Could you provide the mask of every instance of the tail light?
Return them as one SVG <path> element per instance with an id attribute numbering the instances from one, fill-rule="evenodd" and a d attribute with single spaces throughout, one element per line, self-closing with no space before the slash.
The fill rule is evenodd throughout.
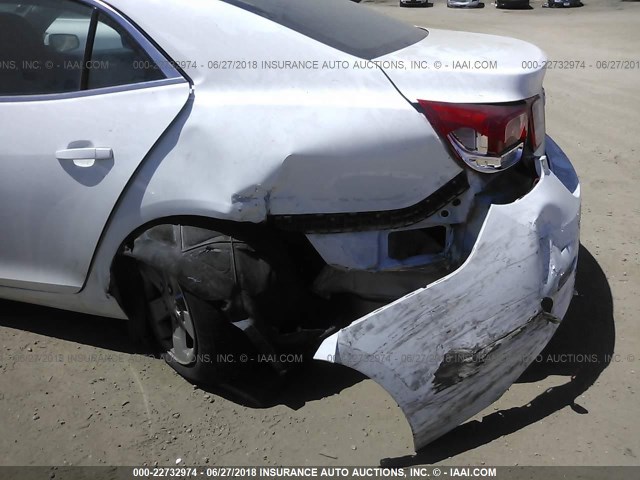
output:
<path id="1" fill-rule="evenodd" d="M 428 119 L 436 131 L 446 142 L 456 157 L 475 170 L 487 173 L 497 172 L 506 169 L 518 162 L 522 157 L 529 133 L 532 130 L 534 145 L 538 140 L 540 145 L 544 136 L 544 104 L 538 96 L 518 104 L 501 105 L 479 104 L 458 104 L 420 100 L 418 101 Z M 536 129 L 531 127 L 532 119 L 536 120 Z M 543 120 L 539 127 L 540 118 Z M 533 131 L 539 132 L 536 136 Z"/>
<path id="2" fill-rule="evenodd" d="M 532 111 L 532 127 L 531 142 L 535 152 L 543 143 L 546 133 L 545 110 L 545 102 L 544 97 L 538 97 L 533 101 L 531 109 Z"/>

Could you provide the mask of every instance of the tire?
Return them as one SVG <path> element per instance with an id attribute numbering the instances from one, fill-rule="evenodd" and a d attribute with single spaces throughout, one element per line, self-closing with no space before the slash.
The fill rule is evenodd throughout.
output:
<path id="1" fill-rule="evenodd" d="M 240 382 L 255 373 L 249 363 L 240 361 L 241 355 L 253 355 L 254 351 L 244 335 L 225 318 L 224 314 L 211 303 L 201 299 L 187 290 L 172 276 L 143 264 L 138 264 L 144 283 L 144 294 L 146 306 L 146 320 L 153 335 L 160 355 L 175 371 L 192 383 L 209 386 Z"/>

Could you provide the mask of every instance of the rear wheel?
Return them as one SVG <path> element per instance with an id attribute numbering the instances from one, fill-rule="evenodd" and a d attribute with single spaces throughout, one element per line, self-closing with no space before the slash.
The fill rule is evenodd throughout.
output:
<path id="1" fill-rule="evenodd" d="M 185 289 L 175 277 L 169 273 L 141 264 L 140 271 L 144 280 L 144 290 L 147 309 L 147 321 L 162 356 L 169 365 L 191 382 L 211 385 L 235 381 L 251 372 L 239 360 L 240 353 L 251 354 L 251 346 L 240 331 L 228 322 L 223 313 L 211 303 L 202 299 Z"/>

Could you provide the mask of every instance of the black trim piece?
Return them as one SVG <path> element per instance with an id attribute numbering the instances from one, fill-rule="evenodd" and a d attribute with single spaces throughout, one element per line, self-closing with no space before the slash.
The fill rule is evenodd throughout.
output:
<path id="1" fill-rule="evenodd" d="M 92 12 L 89 29 L 86 42 L 83 67 L 81 77 L 80 90 L 84 91 L 88 89 L 89 76 L 90 72 L 89 68 L 89 64 L 93 56 L 93 51 L 98 24 L 98 20 L 100 13 L 98 9 L 94 8 Z"/>
<path id="2" fill-rule="evenodd" d="M 274 215 L 269 217 L 269 221 L 274 227 L 286 231 L 295 231 L 309 233 L 339 233 L 359 231 L 367 231 L 398 228 L 415 224 L 431 216 L 470 187 L 465 172 L 462 172 L 431 195 L 415 205 L 401 209 L 375 212 L 365 212 L 322 214 Z"/>

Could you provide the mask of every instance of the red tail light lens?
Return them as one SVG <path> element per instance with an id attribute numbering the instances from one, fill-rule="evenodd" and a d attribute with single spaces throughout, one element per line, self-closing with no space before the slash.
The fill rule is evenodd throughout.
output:
<path id="1" fill-rule="evenodd" d="M 419 103 L 428 119 L 436 131 L 450 146 L 454 154 L 472 168 L 479 171 L 491 173 L 506 169 L 521 159 L 528 133 L 530 113 L 530 102 L 514 105 L 457 104 L 419 100 Z"/>

